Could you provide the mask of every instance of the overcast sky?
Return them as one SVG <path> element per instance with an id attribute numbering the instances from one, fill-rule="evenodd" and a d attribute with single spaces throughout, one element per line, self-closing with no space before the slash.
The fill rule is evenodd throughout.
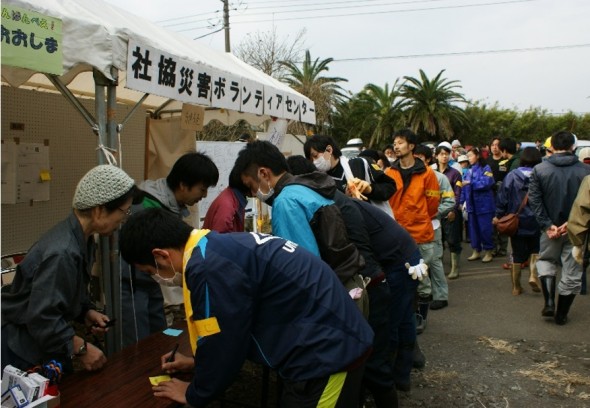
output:
<path id="1" fill-rule="evenodd" d="M 540 107 L 557 114 L 571 110 L 577 113 L 590 112 L 590 1 L 583 0 L 294 0 L 230 0 L 231 47 L 237 46 L 248 33 L 276 29 L 279 37 L 294 36 L 303 28 L 307 29 L 304 39 L 313 59 L 335 58 L 327 75 L 347 78 L 344 88 L 356 93 L 369 82 L 382 86 L 404 76 L 419 76 L 419 69 L 423 69 L 429 77 L 434 77 L 440 70 L 445 69 L 444 77 L 450 80 L 459 80 L 466 99 L 485 101 L 488 105 L 497 101 L 502 107 L 523 110 L 532 106 Z M 208 35 L 197 40 L 219 50 L 224 50 L 224 31 L 210 34 L 221 27 L 223 3 L 219 0 L 107 0 L 111 3 L 191 38 Z M 216 25 L 214 29 L 200 28 L 208 25 L 207 18 Z M 521 50 L 509 52 L 486 52 L 484 51 Z"/>

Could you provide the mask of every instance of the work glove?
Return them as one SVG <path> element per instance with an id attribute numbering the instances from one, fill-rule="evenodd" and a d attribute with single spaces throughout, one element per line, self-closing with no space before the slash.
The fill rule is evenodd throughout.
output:
<path id="1" fill-rule="evenodd" d="M 574 259 L 577 263 L 582 264 L 583 262 L 583 247 L 581 246 L 573 246 L 572 251 L 572 255 Z"/>
<path id="2" fill-rule="evenodd" d="M 414 280 L 419 279 L 417 280 L 422 281 L 424 277 L 428 276 L 428 266 L 425 264 L 423 259 L 420 259 L 419 263 L 417 265 L 411 266 L 410 265 L 410 264 L 406 262 L 404 266 L 408 269 L 408 273 L 412 278 Z"/>

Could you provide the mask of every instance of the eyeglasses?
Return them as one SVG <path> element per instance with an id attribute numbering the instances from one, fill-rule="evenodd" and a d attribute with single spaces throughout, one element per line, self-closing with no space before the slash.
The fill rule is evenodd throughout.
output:
<path id="1" fill-rule="evenodd" d="M 116 208 L 120 211 L 123 212 L 126 216 L 130 216 L 132 212 L 131 207 L 128 208 L 128 209 Z"/>

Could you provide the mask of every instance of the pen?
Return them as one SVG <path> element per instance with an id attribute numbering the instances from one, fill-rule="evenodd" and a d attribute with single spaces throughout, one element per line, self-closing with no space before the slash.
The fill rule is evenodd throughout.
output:
<path id="1" fill-rule="evenodd" d="M 171 353 L 171 354 L 166 361 L 166 363 L 173 362 L 175 357 L 175 354 L 179 346 L 178 342 L 173 349 Z"/>

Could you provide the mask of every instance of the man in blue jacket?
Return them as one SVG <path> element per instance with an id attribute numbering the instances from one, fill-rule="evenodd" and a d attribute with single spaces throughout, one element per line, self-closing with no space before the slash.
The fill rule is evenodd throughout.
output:
<path id="1" fill-rule="evenodd" d="M 160 209 L 150 209 L 131 216 L 121 231 L 120 246 L 123 258 L 142 272 L 172 280 L 181 271 L 184 283 L 185 305 L 194 359 L 177 353 L 173 362 L 164 362 L 168 355 L 162 356 L 162 370 L 170 371 L 195 369 L 191 384 L 176 379 L 154 386 L 154 395 L 197 407 L 204 406 L 220 395 L 232 382 L 246 359 L 274 368 L 284 381 L 281 407 L 316 407 L 320 401 L 330 407 L 357 407 L 364 362 L 371 349 L 373 333 L 328 265 L 295 243 L 274 236 L 251 233 L 234 233 L 220 234 L 206 230 L 194 230 L 176 217 Z"/>

